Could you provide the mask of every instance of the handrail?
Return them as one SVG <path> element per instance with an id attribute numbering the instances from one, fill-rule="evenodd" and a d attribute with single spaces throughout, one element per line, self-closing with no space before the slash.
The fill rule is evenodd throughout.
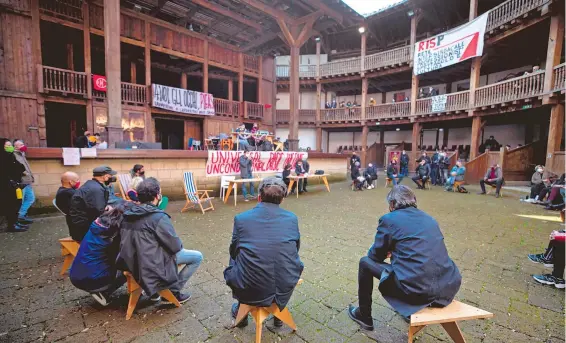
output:
<path id="1" fill-rule="evenodd" d="M 315 78 L 316 76 L 316 70 L 317 66 L 315 65 L 300 65 L 299 68 L 299 77 L 302 78 Z M 276 68 L 276 77 L 281 78 L 289 78 L 290 76 L 290 66 L 288 65 L 277 65 Z"/>
<path id="2" fill-rule="evenodd" d="M 325 77 L 336 75 L 359 73 L 361 72 L 361 61 L 360 57 L 352 57 L 354 58 L 342 59 L 326 63 L 320 66 L 320 76 Z"/>
<path id="3" fill-rule="evenodd" d="M 86 96 L 87 92 L 86 73 L 46 66 L 41 66 L 42 86 L 43 91 L 56 91 L 64 93 L 78 94 Z"/>
<path id="4" fill-rule="evenodd" d="M 213 101 L 214 106 L 216 115 L 234 117 L 238 117 L 240 112 L 240 103 L 236 101 L 232 101 L 224 99 L 218 98 L 214 98 Z"/>
<path id="5" fill-rule="evenodd" d="M 357 107 L 353 108 L 348 108 L 326 109 L 321 109 L 321 122 L 344 122 L 357 121 L 361 120 L 361 107 Z"/>
<path id="6" fill-rule="evenodd" d="M 474 106 L 478 107 L 485 106 L 517 100 L 540 95 L 543 93 L 544 81 L 545 74 L 544 69 L 536 72 L 511 79 L 502 81 L 484 86 L 476 89 L 475 102 Z"/>
<path id="7" fill-rule="evenodd" d="M 243 55 L 244 59 L 244 69 L 248 71 L 254 72 L 258 72 L 259 70 L 259 59 L 257 56 L 253 56 L 245 54 Z"/>
<path id="8" fill-rule="evenodd" d="M 289 123 L 290 119 L 290 110 L 288 109 L 277 109 L 276 112 L 276 121 L 278 124 L 281 123 Z"/>
<path id="9" fill-rule="evenodd" d="M 393 65 L 395 64 L 408 63 L 412 59 L 411 52 L 411 46 L 405 46 L 399 48 L 393 49 L 366 56 L 365 59 L 364 66 L 365 70 L 371 70 Z"/>
<path id="10" fill-rule="evenodd" d="M 563 63 L 558 65 L 553 68 L 553 90 L 556 91 L 562 90 L 566 89 L 566 63 Z"/>
<path id="11" fill-rule="evenodd" d="M 40 11 L 54 14 L 58 16 L 62 16 L 73 21 L 78 22 L 82 22 L 83 20 L 82 6 L 83 0 L 39 0 L 39 5 Z"/>
<path id="12" fill-rule="evenodd" d="M 404 101 L 406 102 L 387 103 L 383 104 L 379 104 L 372 106 L 368 106 L 366 109 L 366 119 L 380 119 L 389 118 L 404 117 L 409 116 L 410 112 L 410 101 Z"/>
<path id="13" fill-rule="evenodd" d="M 264 105 L 262 104 L 244 101 L 244 118 L 253 118 L 262 119 L 264 116 Z"/>
<path id="14" fill-rule="evenodd" d="M 299 109 L 299 123 L 316 123 L 316 110 L 310 109 Z M 290 109 L 276 109 L 276 122 L 281 124 L 290 123 Z"/>
<path id="15" fill-rule="evenodd" d="M 504 24 L 523 15 L 524 14 L 543 5 L 549 1 L 547 0 L 508 0 L 495 7 L 489 11 L 486 30 L 491 31 Z"/>
<path id="16" fill-rule="evenodd" d="M 121 82 L 121 100 L 127 103 L 147 104 L 147 95 L 148 87 L 144 85 L 135 84 L 133 83 Z"/>
<path id="17" fill-rule="evenodd" d="M 469 109 L 469 90 L 446 94 L 447 98 L 445 108 L 441 111 L 435 111 L 440 113 Z M 416 109 L 415 114 L 420 115 L 425 114 L 429 114 L 434 113 L 432 106 L 432 97 L 428 97 L 430 98 L 418 99 L 416 102 Z"/>

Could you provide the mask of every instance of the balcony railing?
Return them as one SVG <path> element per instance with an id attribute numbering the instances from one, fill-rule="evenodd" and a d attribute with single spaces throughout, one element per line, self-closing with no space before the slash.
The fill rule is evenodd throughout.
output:
<path id="1" fill-rule="evenodd" d="M 51 67 L 39 65 L 38 69 L 39 79 L 39 84 L 40 92 L 53 91 L 64 93 L 76 94 L 86 96 L 87 92 L 86 73 Z"/>
<path id="2" fill-rule="evenodd" d="M 475 100 L 475 106 L 478 107 L 486 106 L 535 97 L 543 94 L 543 92 L 545 71 L 539 71 L 534 73 L 533 73 L 504 81 L 478 88 L 476 91 Z"/>
<path id="3" fill-rule="evenodd" d="M 325 77 L 337 75 L 342 75 L 349 74 L 360 73 L 361 69 L 361 60 L 358 56 L 353 58 L 343 59 L 330 62 L 321 65 L 320 69 L 320 73 L 321 77 Z"/>
<path id="4" fill-rule="evenodd" d="M 554 91 L 558 91 L 566 89 L 566 63 L 562 63 L 562 64 L 555 66 L 553 70 L 553 89 Z"/>
<path id="5" fill-rule="evenodd" d="M 349 108 L 327 109 L 321 109 L 321 122 L 352 122 L 361 120 L 361 110 L 360 106 L 355 108 Z"/>
<path id="6" fill-rule="evenodd" d="M 232 101 L 218 98 L 213 98 L 213 102 L 215 110 L 215 114 L 221 116 L 238 117 L 240 113 L 240 103 L 236 101 Z"/>
<path id="7" fill-rule="evenodd" d="M 54 16 L 58 17 L 62 17 L 71 21 L 78 22 L 83 22 L 83 17 L 82 8 L 83 0 L 40 0 L 39 5 L 41 12 Z"/>
<path id="8" fill-rule="evenodd" d="M 244 54 L 244 69 L 248 71 L 254 72 L 258 72 L 259 68 L 259 59 L 258 57 Z"/>
<path id="9" fill-rule="evenodd" d="M 378 53 L 366 56 L 364 64 L 365 70 L 371 70 L 378 69 L 399 64 L 408 63 L 412 59 L 410 46 L 403 47 Z"/>
<path id="10" fill-rule="evenodd" d="M 316 65 L 300 65 L 299 68 L 299 77 L 302 78 L 315 78 L 316 76 Z M 290 76 L 290 66 L 286 65 L 277 65 L 276 68 L 276 76 L 279 78 L 289 78 Z"/>
<path id="11" fill-rule="evenodd" d="M 309 124 L 316 123 L 316 110 L 310 109 L 299 109 L 299 123 L 305 124 Z M 276 112 L 276 119 L 277 123 L 281 124 L 285 124 L 290 122 L 290 109 L 278 109 Z"/>
<path id="12" fill-rule="evenodd" d="M 289 123 L 290 119 L 290 110 L 288 109 L 277 109 L 276 112 L 276 122 L 279 123 Z"/>
<path id="13" fill-rule="evenodd" d="M 410 100 L 405 102 L 391 103 L 380 104 L 373 106 L 368 106 L 366 109 L 366 119 L 370 120 L 375 119 L 379 120 L 380 119 L 392 118 L 403 117 L 409 116 L 410 112 Z"/>
<path id="14" fill-rule="evenodd" d="M 244 106 L 244 118 L 262 119 L 264 115 L 264 108 L 263 104 L 254 103 L 245 101 L 243 102 Z"/>
<path id="15" fill-rule="evenodd" d="M 445 107 L 441 110 L 433 110 L 432 105 L 432 98 L 418 99 L 416 102 L 416 113 L 417 115 L 437 113 L 443 113 L 464 110 L 469 108 L 469 91 L 461 91 L 461 92 L 446 94 L 447 97 Z"/>
<path id="16" fill-rule="evenodd" d="M 123 82 L 121 84 L 121 98 L 123 102 L 136 104 L 143 105 L 147 104 L 148 100 L 147 95 L 148 86 L 136 84 L 131 83 Z"/>
<path id="17" fill-rule="evenodd" d="M 548 2 L 548 0 L 508 0 L 490 10 L 486 29 L 488 32 L 497 28 L 527 13 L 532 10 L 537 8 Z"/>

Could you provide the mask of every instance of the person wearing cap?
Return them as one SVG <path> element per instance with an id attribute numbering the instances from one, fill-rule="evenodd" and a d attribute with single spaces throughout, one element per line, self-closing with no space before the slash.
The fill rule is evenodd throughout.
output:
<path id="1" fill-rule="evenodd" d="M 297 216 L 293 213 L 279 207 L 287 191 L 287 187 L 281 179 L 274 177 L 268 177 L 259 184 L 259 203 L 252 209 L 235 216 L 231 243 L 229 249 L 230 256 L 229 265 L 224 271 L 224 277 L 228 286 L 232 289 L 233 297 L 237 301 L 232 307 L 231 316 L 236 318 L 240 303 L 255 306 L 268 307 L 275 303 L 281 311 L 285 308 L 303 271 L 303 264 L 299 257 L 300 235 Z M 274 326 L 282 326 L 280 320 L 274 320 Z M 248 324 L 245 318 L 238 326 L 244 326 Z"/>
<path id="2" fill-rule="evenodd" d="M 110 194 L 108 187 L 111 182 L 115 182 L 117 172 L 113 170 L 108 166 L 100 166 L 93 169 L 93 178 L 87 181 L 83 186 L 76 190 L 71 200 L 69 213 L 70 221 L 69 231 L 72 238 L 77 241 L 81 241 L 87 232 L 92 222 L 103 213 L 107 206 Z"/>

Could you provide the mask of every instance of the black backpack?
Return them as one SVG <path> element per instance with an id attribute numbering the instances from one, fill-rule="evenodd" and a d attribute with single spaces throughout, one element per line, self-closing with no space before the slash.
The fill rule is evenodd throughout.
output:
<path id="1" fill-rule="evenodd" d="M 466 188 L 460 185 L 460 186 L 457 187 L 457 191 L 460 193 L 465 193 L 465 194 L 469 193 L 466 189 Z"/>
<path id="2" fill-rule="evenodd" d="M 315 175 L 323 175 L 324 173 L 324 171 L 322 170 L 316 170 L 314 174 Z"/>

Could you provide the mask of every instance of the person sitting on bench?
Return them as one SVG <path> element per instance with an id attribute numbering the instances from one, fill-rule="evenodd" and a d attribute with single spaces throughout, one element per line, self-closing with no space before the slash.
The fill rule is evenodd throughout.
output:
<path id="1" fill-rule="evenodd" d="M 132 180 L 127 191 L 127 195 L 130 199 L 131 200 L 137 202 L 139 201 L 136 190 L 137 186 L 145 179 L 145 171 L 144 166 L 140 164 L 135 164 L 131 171 Z"/>
<path id="2" fill-rule="evenodd" d="M 392 159 L 389 164 L 386 171 L 388 179 L 392 180 L 394 186 L 395 185 L 399 184 L 402 182 L 403 178 L 398 172 L 396 160 Z"/>
<path id="3" fill-rule="evenodd" d="M 530 261 L 543 264 L 546 267 L 552 267 L 553 269 L 552 274 L 533 275 L 533 277 L 538 283 L 549 285 L 553 285 L 557 288 L 562 289 L 566 288 L 564 277 L 565 261 L 565 248 L 566 234 L 563 229 L 560 231 L 553 231 L 550 235 L 550 241 L 545 253 L 537 254 L 529 254 L 528 257 Z"/>
<path id="4" fill-rule="evenodd" d="M 375 166 L 374 167 L 372 163 L 369 163 L 368 166 L 364 172 L 364 178 L 366 179 L 367 189 L 372 189 L 376 187 L 373 184 L 374 180 L 377 180 L 378 176 L 377 175 L 377 170 Z"/>
<path id="5" fill-rule="evenodd" d="M 190 299 L 191 293 L 182 293 L 183 288 L 200 265 L 203 259 L 202 253 L 198 251 L 185 249 L 173 226 L 169 215 L 157 207 L 163 198 L 159 182 L 151 177 L 146 179 L 136 188 L 140 204 L 132 204 L 130 208 L 125 211 L 122 224 L 120 250 L 117 262 L 121 270 L 129 271 L 147 295 L 151 296 L 151 300 L 156 301 L 162 300 L 157 293 L 162 290 L 169 289 L 180 303 L 184 303 Z M 178 265 L 185 265 L 179 272 Z"/>
<path id="6" fill-rule="evenodd" d="M 360 167 L 360 162 L 356 161 L 352 167 L 351 170 L 351 178 L 353 182 L 355 189 L 362 190 L 365 183 L 365 180 L 363 176 L 361 176 Z"/>
<path id="7" fill-rule="evenodd" d="M 420 158 L 422 159 L 419 159 L 419 163 L 416 169 L 416 174 L 412 179 L 418 187 L 418 189 L 425 189 L 425 185 L 427 181 L 430 177 L 431 171 L 431 166 L 424 158 Z"/>
<path id="8" fill-rule="evenodd" d="M 122 272 L 117 270 L 115 262 L 119 251 L 120 243 L 120 229 L 124 211 L 131 203 L 121 200 L 121 202 L 111 205 L 109 210 L 105 212 L 91 223 L 89 230 L 82 240 L 77 254 L 73 261 L 69 274 L 71 283 L 76 287 L 91 294 L 96 301 L 103 306 L 107 306 L 110 302 L 109 299 L 111 294 L 125 283 L 126 279 Z"/>
<path id="9" fill-rule="evenodd" d="M 466 170 L 462 163 L 462 160 L 458 160 L 455 165 L 450 172 L 450 176 L 446 182 L 446 183 L 445 187 L 446 191 L 452 191 L 453 186 L 456 181 L 463 181 Z"/>
<path id="10" fill-rule="evenodd" d="M 486 194 L 485 185 L 494 186 L 496 187 L 495 195 L 496 199 L 500 197 L 500 191 L 504 181 L 503 177 L 503 173 L 500 166 L 495 162 L 486 172 L 484 178 L 480 182 L 481 191 L 479 194 L 481 195 Z"/>
<path id="11" fill-rule="evenodd" d="M 57 191 L 55 199 L 55 203 L 58 209 L 65 214 L 66 222 L 69 229 L 72 225 L 71 220 L 69 215 L 71 200 L 75 192 L 80 186 L 80 180 L 79 175 L 73 172 L 68 171 L 63 173 L 61 177 L 61 186 Z"/>
<path id="12" fill-rule="evenodd" d="M 296 163 L 295 170 L 297 171 L 299 167 L 302 169 L 302 175 L 307 175 L 307 177 L 310 172 L 310 165 L 307 160 L 307 156 L 302 156 L 302 160 L 298 160 Z M 303 192 L 308 192 L 306 188 L 308 184 L 308 180 L 309 179 L 305 178 L 299 181 L 300 184 L 302 181 L 302 187 L 299 187 L 299 190 Z M 296 174 L 299 175 L 299 173 Z"/>
<path id="13" fill-rule="evenodd" d="M 393 186 L 387 197 L 390 213 L 383 215 L 379 220 L 374 242 L 367 255 L 360 259 L 358 277 L 358 295 L 359 307 L 349 305 L 348 316 L 365 330 L 373 330 L 372 305 L 373 277 L 379 279 L 379 289 L 385 300 L 402 316 L 407 320 L 413 314 L 426 307 L 445 307 L 452 302 L 461 285 L 461 276 L 458 268 L 449 256 L 444 242 L 444 238 L 436 220 L 424 212 L 418 209 L 415 194 L 409 187 L 403 185 Z M 383 262 L 387 257 L 391 258 L 391 263 Z"/>
<path id="14" fill-rule="evenodd" d="M 285 308 L 303 271 L 303 264 L 299 257 L 300 235 L 297 216 L 290 212 L 279 207 L 288 189 L 280 178 L 268 177 L 259 184 L 259 203 L 252 209 L 235 216 L 231 243 L 229 250 L 230 256 L 229 265 L 224 271 L 224 277 L 228 286 L 232 289 L 233 297 L 237 301 L 232 307 L 231 316 L 235 319 L 237 315 L 240 303 L 253 306 L 268 307 L 275 303 L 281 310 Z M 238 326 L 247 326 L 247 319 L 243 319 Z M 280 320 L 274 319 L 274 326 L 282 326 Z"/>

